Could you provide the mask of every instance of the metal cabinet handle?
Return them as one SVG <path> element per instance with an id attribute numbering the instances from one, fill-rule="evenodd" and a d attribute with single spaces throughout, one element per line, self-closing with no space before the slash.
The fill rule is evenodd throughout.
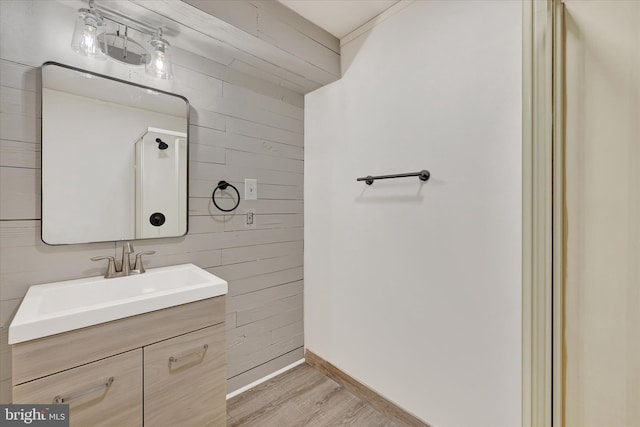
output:
<path id="1" fill-rule="evenodd" d="M 112 376 L 104 383 L 87 389 L 70 394 L 68 396 L 58 395 L 53 398 L 53 403 L 58 404 L 64 404 L 81 397 L 98 391 L 104 389 L 108 389 L 113 383 L 115 378 Z"/>
<path id="2" fill-rule="evenodd" d="M 204 356 L 208 348 L 208 344 L 204 344 L 200 349 L 187 353 L 177 356 L 171 356 L 169 359 L 169 364 L 176 363 L 185 358 L 196 355 L 199 355 L 200 358 L 204 358 Z"/>

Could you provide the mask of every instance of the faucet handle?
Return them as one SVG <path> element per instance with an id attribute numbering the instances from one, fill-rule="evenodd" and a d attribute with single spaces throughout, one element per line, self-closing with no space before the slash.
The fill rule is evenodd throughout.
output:
<path id="1" fill-rule="evenodd" d="M 116 272 L 115 265 L 115 260 L 113 256 L 99 256 L 95 257 L 92 257 L 91 260 L 93 261 L 97 261 L 107 259 L 108 263 L 107 270 L 104 276 L 106 278 L 110 278 L 114 276 Z"/>
<path id="2" fill-rule="evenodd" d="M 152 255 L 156 253 L 156 251 L 145 251 L 137 254 L 136 254 L 134 270 L 138 271 L 141 274 L 145 272 L 145 270 L 142 263 L 142 256 L 145 255 Z"/>

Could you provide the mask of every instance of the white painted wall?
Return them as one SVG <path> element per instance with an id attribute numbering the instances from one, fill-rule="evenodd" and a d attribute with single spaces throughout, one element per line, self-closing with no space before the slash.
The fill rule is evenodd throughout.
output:
<path id="1" fill-rule="evenodd" d="M 411 5 L 343 47 L 343 59 L 349 66 L 341 80 L 305 96 L 305 347 L 422 419 L 438 427 L 469 426 L 513 427 L 521 422 L 521 2 L 496 1 L 420 1 Z M 371 187 L 354 180 L 361 176 L 415 171 L 429 168 L 433 178 L 422 186 L 416 178 L 375 182 Z"/>

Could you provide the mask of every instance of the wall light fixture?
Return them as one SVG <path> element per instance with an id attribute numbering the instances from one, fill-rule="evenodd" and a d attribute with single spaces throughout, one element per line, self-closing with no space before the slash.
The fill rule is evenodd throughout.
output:
<path id="1" fill-rule="evenodd" d="M 167 79 L 171 78 L 171 63 L 169 49 L 170 44 L 166 40 L 162 38 L 162 29 L 158 29 L 156 33 L 149 42 L 152 49 L 149 55 L 149 57 L 145 64 L 146 73 L 162 79 Z"/>
<path id="2" fill-rule="evenodd" d="M 163 30 L 149 25 L 104 6 L 96 7 L 94 0 L 89 0 L 89 7 L 79 9 L 71 45 L 74 51 L 85 56 L 97 59 L 104 59 L 110 57 L 118 61 L 133 65 L 145 65 L 145 70 L 149 75 L 162 79 L 170 79 L 172 75 L 172 68 L 169 50 L 170 45 L 168 41 L 163 38 Z M 130 29 L 150 37 L 148 49 L 129 36 Z M 116 28 L 112 32 L 107 32 L 107 21 L 113 23 Z"/>
<path id="3" fill-rule="evenodd" d="M 104 20 L 91 1 L 88 8 L 82 8 L 78 10 L 78 16 L 75 26 L 71 44 L 72 49 L 76 52 L 86 56 L 98 59 L 106 59 L 107 46 L 106 43 Z"/>

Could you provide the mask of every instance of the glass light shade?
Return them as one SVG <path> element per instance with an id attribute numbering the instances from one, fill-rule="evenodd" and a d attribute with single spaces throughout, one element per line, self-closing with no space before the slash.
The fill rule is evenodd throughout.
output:
<path id="1" fill-rule="evenodd" d="M 149 43 L 151 47 L 145 66 L 146 73 L 157 78 L 166 79 L 172 78 L 172 65 L 169 50 L 170 44 L 159 35 L 153 36 Z"/>
<path id="2" fill-rule="evenodd" d="M 76 52 L 89 57 L 99 59 L 106 59 L 107 44 L 104 21 L 94 8 L 88 9 L 79 9 L 71 44 L 72 49 Z"/>

